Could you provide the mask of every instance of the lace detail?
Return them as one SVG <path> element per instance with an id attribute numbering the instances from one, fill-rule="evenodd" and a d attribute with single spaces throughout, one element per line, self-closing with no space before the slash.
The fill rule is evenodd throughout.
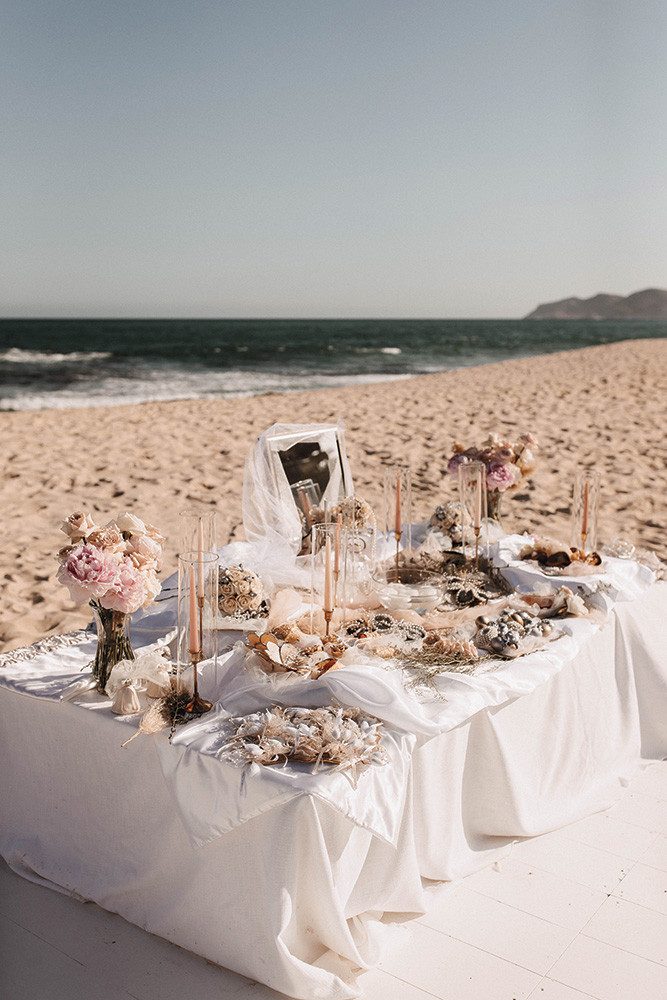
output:
<path id="1" fill-rule="evenodd" d="M 22 647 L 0 654 L 0 668 L 6 667 L 12 664 L 33 659 L 42 654 L 56 651 L 63 648 L 77 645 L 88 640 L 96 634 L 95 626 L 92 622 L 87 628 L 44 638 L 28 646 Z"/>

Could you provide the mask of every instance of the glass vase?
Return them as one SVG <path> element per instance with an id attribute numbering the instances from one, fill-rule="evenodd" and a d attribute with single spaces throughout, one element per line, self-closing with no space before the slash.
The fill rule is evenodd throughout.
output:
<path id="1" fill-rule="evenodd" d="M 409 554 L 411 550 L 411 532 L 412 528 L 411 501 L 411 469 L 407 466 L 395 466 L 387 469 L 384 478 L 384 533 L 390 548 L 395 544 L 397 554 L 401 546 Z"/>
<path id="2" fill-rule="evenodd" d="M 597 544 L 598 517 L 601 475 L 600 471 L 585 469 L 576 470 L 573 488 L 571 542 L 572 547 L 579 549 L 586 553 L 594 552 Z"/>
<path id="3" fill-rule="evenodd" d="M 98 644 L 92 669 L 93 676 L 97 678 L 99 691 L 104 692 L 112 669 L 116 664 L 124 660 L 132 660 L 136 658 L 131 644 L 130 633 L 131 614 L 112 609 L 104 608 L 98 601 L 90 600 L 90 607 L 92 608 L 97 631 Z"/>
<path id="4" fill-rule="evenodd" d="M 479 539 L 480 531 L 487 514 L 487 496 L 485 468 L 484 463 L 478 461 L 461 464 L 458 469 L 459 489 L 459 499 L 461 507 L 462 529 L 462 537 L 463 545 L 475 545 L 475 538 Z"/>
<path id="5" fill-rule="evenodd" d="M 191 677 L 192 701 L 185 711 L 189 715 L 199 715 L 211 708 L 211 702 L 201 697 L 199 691 L 200 680 L 209 695 L 216 695 L 218 683 L 217 670 L 217 632 L 219 573 L 219 556 L 213 552 L 196 550 L 178 554 L 178 581 L 177 683 L 180 688 L 186 675 L 188 688 Z"/>
<path id="6" fill-rule="evenodd" d="M 488 519 L 495 521 L 502 528 L 502 521 L 501 517 L 503 494 L 500 490 L 487 490 L 486 495 L 487 515 Z"/>
<path id="7" fill-rule="evenodd" d="M 181 538 L 179 552 L 198 551 L 200 547 L 204 552 L 216 553 L 216 510 L 205 510 L 189 509 L 179 513 L 181 532 Z"/>

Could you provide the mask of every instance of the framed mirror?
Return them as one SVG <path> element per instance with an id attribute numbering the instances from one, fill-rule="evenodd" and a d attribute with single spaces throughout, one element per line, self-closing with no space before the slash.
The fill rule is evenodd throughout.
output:
<path id="1" fill-rule="evenodd" d="M 307 551 L 304 541 L 309 541 L 312 524 L 324 519 L 324 511 L 353 493 L 353 484 L 346 453 L 343 426 L 333 424 L 283 424 L 277 423 L 259 435 L 246 460 L 243 493 L 243 519 L 247 539 L 262 547 L 265 559 L 284 565 L 287 550 L 295 555 Z"/>
<path id="2" fill-rule="evenodd" d="M 268 433 L 265 440 L 268 449 L 277 496 L 287 497 L 286 487 L 299 516 L 301 527 L 300 555 L 308 550 L 307 541 L 310 536 L 312 525 L 315 521 L 323 519 L 322 511 L 328 506 L 336 504 L 353 492 L 352 479 L 346 454 L 343 428 L 337 425 L 294 425 L 289 429 L 284 425 Z"/>

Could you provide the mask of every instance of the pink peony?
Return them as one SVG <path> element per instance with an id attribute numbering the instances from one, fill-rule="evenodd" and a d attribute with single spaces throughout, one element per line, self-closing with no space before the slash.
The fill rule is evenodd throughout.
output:
<path id="1" fill-rule="evenodd" d="M 150 599 L 146 589 L 144 574 L 135 568 L 131 561 L 125 558 L 117 566 L 117 572 L 113 585 L 101 598 L 100 602 L 103 607 L 127 613 L 131 613 L 137 610 Z"/>
<path id="2" fill-rule="evenodd" d="M 101 598 L 114 585 L 119 567 L 118 559 L 106 551 L 84 543 L 75 547 L 65 558 L 58 570 L 57 579 L 68 587 L 72 600 L 79 603 L 87 601 L 92 597 Z"/>
<path id="3" fill-rule="evenodd" d="M 514 465 L 505 463 L 498 461 L 493 461 L 488 465 L 486 475 L 486 481 L 487 489 L 502 492 L 514 486 L 520 480 L 521 476 L 520 472 Z"/>

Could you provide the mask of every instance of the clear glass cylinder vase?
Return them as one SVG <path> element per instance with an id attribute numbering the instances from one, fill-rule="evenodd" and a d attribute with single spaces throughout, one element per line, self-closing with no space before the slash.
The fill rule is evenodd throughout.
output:
<path id="1" fill-rule="evenodd" d="M 136 658 L 131 644 L 130 633 L 131 614 L 116 610 L 102 607 L 99 601 L 93 600 L 89 602 L 93 613 L 96 626 L 98 643 L 92 669 L 93 676 L 97 678 L 99 691 L 104 692 L 112 668 L 118 663 L 124 660 L 132 660 Z"/>
<path id="2" fill-rule="evenodd" d="M 198 664 L 203 664 L 199 676 L 205 679 L 205 686 L 213 694 L 217 685 L 218 574 L 219 559 L 217 554 L 204 551 L 190 551 L 179 554 L 177 667 L 179 686 L 185 676 L 196 690 L 198 678 Z"/>
<path id="3" fill-rule="evenodd" d="M 587 553 L 595 551 L 597 543 L 599 499 L 600 494 L 601 474 L 597 470 L 578 469 L 575 474 L 573 489 L 571 537 L 571 546 Z"/>

